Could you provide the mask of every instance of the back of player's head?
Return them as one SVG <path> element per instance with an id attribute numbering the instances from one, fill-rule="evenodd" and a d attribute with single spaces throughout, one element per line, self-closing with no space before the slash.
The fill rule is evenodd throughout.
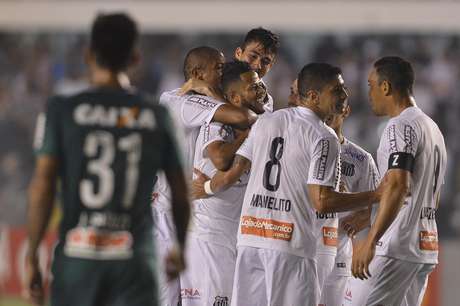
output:
<path id="1" fill-rule="evenodd" d="M 374 67 L 378 77 L 379 83 L 383 82 L 385 80 L 390 84 L 391 88 L 400 94 L 412 94 L 413 90 L 413 86 L 415 78 L 415 74 L 411 64 L 406 60 L 400 57 L 394 56 L 388 56 L 381 58 L 374 63 Z"/>
<path id="2" fill-rule="evenodd" d="M 90 41 L 90 49 L 94 54 L 99 65 L 112 71 L 117 72 L 126 69 L 132 59 L 133 52 L 139 35 L 136 22 L 124 13 L 115 13 L 111 14 L 99 14 L 92 25 Z"/>
<path id="3" fill-rule="evenodd" d="M 214 59 L 216 59 L 220 56 L 221 52 L 214 48 L 206 46 L 202 46 L 191 49 L 186 56 L 184 61 L 183 72 L 185 80 L 186 81 L 193 77 L 193 71 L 196 69 L 204 69 L 208 63 Z"/>
<path id="4" fill-rule="evenodd" d="M 227 94 L 230 89 L 231 89 L 232 85 L 236 83 L 241 81 L 241 75 L 245 73 L 253 71 L 248 63 L 240 61 L 235 60 L 235 61 L 225 63 L 223 68 L 222 79 L 221 83 L 223 94 Z"/>
<path id="5" fill-rule="evenodd" d="M 246 35 L 242 47 L 243 51 L 247 45 L 253 42 L 260 43 L 267 52 L 272 53 L 276 55 L 278 51 L 279 47 L 279 36 L 268 30 L 261 27 L 250 30 Z"/>
<path id="6" fill-rule="evenodd" d="M 312 90 L 321 91 L 323 87 L 335 79 L 342 73 L 340 68 L 331 65 L 326 63 L 311 63 L 304 66 L 300 72 L 298 76 L 298 91 L 300 96 L 306 97 L 308 91 Z"/>

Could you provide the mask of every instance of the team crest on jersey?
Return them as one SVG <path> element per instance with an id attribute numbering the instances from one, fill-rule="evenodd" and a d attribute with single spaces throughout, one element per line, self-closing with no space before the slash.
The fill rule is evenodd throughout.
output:
<path id="1" fill-rule="evenodd" d="M 229 298 L 227 297 L 216 296 L 214 301 L 213 306 L 229 306 Z"/>
<path id="2" fill-rule="evenodd" d="M 224 125 L 223 125 L 219 131 L 219 135 L 224 139 L 227 139 L 233 132 L 232 128 L 230 126 Z"/>
<path id="3" fill-rule="evenodd" d="M 341 164 L 341 174 L 345 176 L 354 176 L 355 174 L 355 165 L 344 161 L 342 161 Z"/>

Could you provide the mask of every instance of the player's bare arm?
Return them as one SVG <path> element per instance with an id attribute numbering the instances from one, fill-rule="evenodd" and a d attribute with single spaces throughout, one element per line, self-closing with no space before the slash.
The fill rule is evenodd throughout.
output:
<path id="1" fill-rule="evenodd" d="M 50 219 L 53 207 L 56 189 L 57 175 L 57 167 L 58 163 L 55 158 L 48 156 L 41 156 L 37 158 L 35 170 L 29 188 L 29 202 L 27 218 L 28 218 L 28 241 L 29 245 L 26 257 L 26 265 L 25 294 L 34 304 L 42 305 L 44 301 L 44 293 L 42 285 L 42 279 L 39 265 L 38 248 L 43 238 Z"/>
<path id="2" fill-rule="evenodd" d="M 374 191 L 354 193 L 342 193 L 334 191 L 333 187 L 327 186 L 308 184 L 308 190 L 309 196 L 316 210 L 321 213 L 342 212 L 366 207 L 379 201 L 381 196 L 382 185 Z"/>
<path id="3" fill-rule="evenodd" d="M 205 198 L 209 196 L 204 187 L 204 184 L 209 181 L 209 186 L 213 194 L 227 189 L 238 181 L 245 171 L 249 170 L 251 166 L 251 161 L 248 159 L 240 155 L 236 155 L 233 162 L 232 166 L 227 172 L 218 171 L 214 177 L 210 181 L 208 177 L 203 174 L 196 169 L 194 171 L 198 178 L 193 181 L 192 186 L 192 198 L 196 199 L 201 198 Z"/>
<path id="4" fill-rule="evenodd" d="M 357 251 L 353 254 L 352 271 L 353 276 L 362 279 L 366 279 L 371 276 L 369 272 L 369 264 L 374 256 L 376 244 L 394 220 L 402 206 L 410 188 L 410 172 L 403 169 L 389 169 L 385 176 L 386 183 L 382 195 L 377 216 L 374 223 L 371 227 L 370 231 L 366 240 Z"/>
<path id="5" fill-rule="evenodd" d="M 216 141 L 208 145 L 206 149 L 210 159 L 216 168 L 221 171 L 227 171 L 231 167 L 235 154 L 248 135 L 249 131 L 248 129 L 243 132 L 238 134 L 234 141 L 230 143 L 221 141 Z"/>
<path id="6" fill-rule="evenodd" d="M 239 108 L 233 105 L 229 104 L 224 104 L 218 108 L 213 117 L 212 121 L 230 125 L 236 128 L 241 129 L 246 129 L 253 125 L 256 121 L 258 117 L 254 112 L 248 109 L 243 108 Z"/>

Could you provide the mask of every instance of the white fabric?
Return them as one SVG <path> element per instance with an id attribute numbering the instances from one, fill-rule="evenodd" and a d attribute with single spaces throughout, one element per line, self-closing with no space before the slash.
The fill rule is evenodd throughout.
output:
<path id="1" fill-rule="evenodd" d="M 158 266 L 157 270 L 158 272 L 159 288 L 160 306 L 177 306 L 180 295 L 180 283 L 179 278 L 168 282 L 165 270 L 165 262 L 166 256 L 171 249 L 173 248 L 175 240 L 175 230 L 171 214 L 160 210 L 153 210 L 153 219 L 156 226 L 154 230 L 155 245 L 157 250 Z M 161 201 L 161 197 L 155 200 Z"/>
<path id="2" fill-rule="evenodd" d="M 347 283 L 348 283 L 349 277 L 347 276 L 338 275 L 333 272 L 331 272 L 328 277 L 324 283 L 319 305 L 317 306 L 343 306 Z"/>
<path id="3" fill-rule="evenodd" d="M 218 193 L 210 197 L 193 201 L 194 210 L 191 220 L 191 230 L 198 238 L 208 242 L 220 244 L 236 250 L 236 240 L 241 212 L 241 208 L 248 179 L 248 175 L 243 173 L 238 182 L 226 190 Z M 206 150 L 209 145 L 216 142 L 222 142 L 229 143 L 235 140 L 233 129 L 229 126 L 219 123 L 204 124 L 200 130 L 196 145 L 194 167 L 209 177 L 213 177 L 217 171 L 210 158 Z"/>
<path id="4" fill-rule="evenodd" d="M 193 162 L 195 151 L 196 140 L 198 136 L 200 128 L 203 124 L 210 123 L 216 111 L 223 103 L 209 97 L 201 95 L 188 95 L 182 96 L 178 95 L 178 89 L 166 92 L 160 96 L 160 104 L 167 108 L 172 118 L 176 135 L 182 155 L 186 177 L 191 178 L 193 168 Z M 170 190 L 164 173 L 160 172 L 153 191 L 161 194 L 169 200 L 161 203 L 161 206 L 155 206 L 156 209 L 170 210 Z"/>
<path id="5" fill-rule="evenodd" d="M 326 126 L 311 110 L 301 107 L 280 110 L 263 116 L 252 127 L 249 136 L 236 153 L 252 161 L 251 172 L 243 206 L 238 237 L 238 245 L 278 250 L 299 256 L 314 259 L 316 255 L 315 213 L 307 191 L 307 184 L 315 184 L 335 187 L 340 178 L 340 171 L 337 171 L 339 150 L 338 140 L 333 130 Z"/>
<path id="6" fill-rule="evenodd" d="M 219 245 L 203 241 L 192 234 L 189 234 L 187 242 L 186 256 L 187 262 L 187 269 L 181 274 L 180 279 L 182 288 L 181 289 L 182 306 L 201 306 L 206 305 L 229 306 L 232 294 L 234 270 L 236 259 L 236 250 Z"/>
<path id="7" fill-rule="evenodd" d="M 324 285 L 326 280 L 332 271 L 334 267 L 335 257 L 335 255 L 327 254 L 317 254 L 317 262 L 318 280 L 319 296 L 323 295 L 322 294 Z"/>
<path id="8" fill-rule="evenodd" d="M 399 115 L 389 120 L 382 136 L 378 150 L 378 164 L 380 173 L 383 177 L 388 168 L 389 157 L 391 153 L 402 152 L 411 154 L 415 159 L 414 169 L 411 175 L 410 193 L 396 218 L 377 244 L 376 254 L 387 256 L 418 263 L 430 263 L 434 264 L 438 262 L 438 242 L 437 227 L 435 219 L 436 200 L 443 182 L 446 169 L 446 150 L 443 136 L 435 123 L 417 107 L 409 107 Z M 432 189 L 436 184 L 436 190 Z"/>
<path id="9" fill-rule="evenodd" d="M 428 277 L 435 266 L 434 264 L 415 263 L 382 256 L 376 256 L 372 261 L 369 268 L 372 277 L 367 280 L 363 280 L 350 278 L 348 286 L 348 292 L 344 300 L 344 305 L 359 306 L 391 305 L 398 306 L 420 306 L 426 289 Z"/>
<path id="10" fill-rule="evenodd" d="M 257 306 L 284 306 L 317 305 L 318 297 L 316 262 L 314 260 L 305 258 L 274 250 L 245 247 L 238 247 L 238 252 L 232 298 L 232 306 L 242 306 L 246 305 Z"/>

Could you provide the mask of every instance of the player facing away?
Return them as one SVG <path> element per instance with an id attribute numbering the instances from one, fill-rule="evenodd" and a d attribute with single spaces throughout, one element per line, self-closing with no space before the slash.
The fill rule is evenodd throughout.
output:
<path id="1" fill-rule="evenodd" d="M 341 167 L 341 174 L 340 191 L 345 192 L 359 192 L 373 190 L 377 187 L 379 177 L 377 168 L 371 154 L 346 138 L 343 133 L 343 127 L 344 121 L 349 115 L 352 110 L 347 101 L 341 113 L 333 115 L 327 118 L 326 122 L 336 133 L 340 143 L 341 151 L 340 155 Z M 353 237 L 360 228 L 355 228 L 347 230 L 339 228 L 337 234 L 337 253 L 334 257 L 334 261 L 329 273 L 325 277 L 321 290 L 321 296 L 319 305 L 334 306 L 342 306 L 346 288 L 348 281 L 351 276 L 352 247 L 352 240 L 347 233 L 348 231 Z M 346 212 L 338 213 L 339 222 L 345 217 L 351 215 L 357 218 L 368 220 L 370 219 L 370 207 L 350 213 Z M 320 235 L 322 239 L 324 235 Z M 364 224 L 369 224 L 369 221 Z"/>
<path id="2" fill-rule="evenodd" d="M 400 57 L 383 57 L 375 62 L 368 79 L 369 87 L 369 96 L 373 112 L 378 116 L 386 116 L 390 117 L 382 135 L 377 154 L 377 160 L 380 173 L 385 176 L 386 181 L 378 211 L 374 214 L 371 228 L 366 239 L 353 255 L 352 271 L 354 276 L 366 281 L 354 280 L 352 287 L 352 305 L 395 305 L 416 306 L 421 304 L 427 284 L 428 276 L 438 262 L 438 237 L 435 217 L 439 202 L 440 192 L 446 170 L 446 150 L 443 136 L 435 122 L 430 118 L 416 105 L 412 89 L 414 81 L 414 72 L 410 63 Z"/>
<path id="3" fill-rule="evenodd" d="M 240 61 L 247 62 L 258 75 L 261 80 L 271 69 L 275 62 L 279 47 L 279 36 L 269 30 L 259 27 L 250 30 L 246 35 L 242 44 L 234 50 L 234 55 L 235 59 Z M 264 101 L 265 103 L 265 110 L 268 112 L 273 112 L 274 108 L 273 98 L 267 93 Z"/>
<path id="4" fill-rule="evenodd" d="M 241 176 L 239 181 L 224 192 L 204 199 L 199 199 L 193 202 L 193 212 L 187 246 L 186 259 L 192 262 L 187 270 L 181 274 L 181 285 L 185 288 L 193 288 L 199 292 L 200 296 L 193 299 L 185 296 L 182 299 L 182 305 L 209 305 L 228 306 L 232 295 L 233 277 L 236 258 L 236 243 L 240 214 L 247 183 L 248 175 Z M 236 152 L 246 137 L 248 131 L 238 131 L 228 125 L 215 122 L 202 126 L 197 141 L 194 164 L 195 168 L 209 177 L 213 176 L 219 169 L 228 169 L 231 165 Z M 250 109 L 257 113 L 264 113 L 265 88 L 255 72 L 244 62 L 235 61 L 225 64 L 222 79 L 222 86 L 224 95 L 229 103 L 240 108 Z"/>
<path id="5" fill-rule="evenodd" d="M 187 226 L 190 212 L 185 181 L 180 160 L 171 128 L 169 114 L 163 106 L 156 106 L 127 85 L 126 69 L 138 61 L 137 47 L 138 33 L 136 23 L 124 13 L 98 15 L 92 26 L 89 48 L 86 55 L 93 88 L 73 96 L 51 98 L 47 106 L 46 114 L 38 118 L 35 144 L 37 155 L 35 171 L 29 189 L 28 227 L 29 243 L 26 259 L 26 275 L 25 288 L 32 301 L 37 304 L 43 304 L 44 294 L 37 250 L 47 227 L 56 194 L 56 184 L 60 180 L 63 217 L 60 225 L 59 240 L 55 250 L 52 267 L 51 305 L 97 306 L 102 305 L 158 305 L 156 287 L 154 246 L 152 235 L 153 224 L 149 201 L 155 175 L 159 169 L 164 171 L 172 189 L 172 211 L 179 249 L 169 255 L 170 262 L 176 265 L 169 270 L 169 277 L 175 277 L 184 267 L 182 252 L 185 242 Z"/>
<path id="6" fill-rule="evenodd" d="M 208 93 L 218 94 L 222 75 L 222 68 L 225 60 L 222 52 L 207 46 L 202 46 L 191 49 L 185 57 L 183 70 L 186 83 L 182 88 L 185 92 L 181 94 L 181 88 L 165 92 L 160 97 L 160 104 L 166 107 L 171 115 L 175 127 L 175 131 L 184 162 L 184 169 L 187 180 L 192 178 L 193 161 L 196 142 L 201 126 L 216 121 L 246 129 L 256 119 L 249 112 L 211 97 L 196 92 L 204 87 Z M 158 253 L 161 261 L 169 251 L 175 247 L 175 231 L 171 211 L 171 190 L 164 173 L 159 173 L 154 189 L 152 206 L 153 216 L 155 222 L 154 235 L 156 239 Z M 168 280 L 167 275 L 160 270 L 159 285 L 160 300 L 163 306 L 174 306 L 178 304 L 181 293 L 179 279 L 173 280 Z M 185 297 L 189 296 L 187 288 L 183 287 L 182 294 Z M 201 88 L 195 88 L 198 83 Z"/>
<path id="7" fill-rule="evenodd" d="M 347 210 L 367 206 L 379 200 L 379 190 L 361 193 L 344 194 L 334 191 L 340 179 L 339 152 L 339 144 L 335 132 L 324 123 L 325 118 L 342 110 L 346 95 L 340 69 L 324 63 L 313 63 L 305 66 L 298 75 L 299 99 L 299 106 L 280 110 L 263 116 L 254 124 L 248 137 L 236 154 L 232 167 L 226 172 L 220 172 L 207 182 L 200 176 L 193 184 L 193 194 L 197 197 L 202 197 L 209 193 L 218 193 L 235 183 L 245 171 L 252 169 L 244 199 L 237 240 L 238 251 L 232 297 L 232 305 L 316 305 L 319 297 L 317 280 L 316 253 L 316 238 L 315 209 L 322 213 Z"/>

